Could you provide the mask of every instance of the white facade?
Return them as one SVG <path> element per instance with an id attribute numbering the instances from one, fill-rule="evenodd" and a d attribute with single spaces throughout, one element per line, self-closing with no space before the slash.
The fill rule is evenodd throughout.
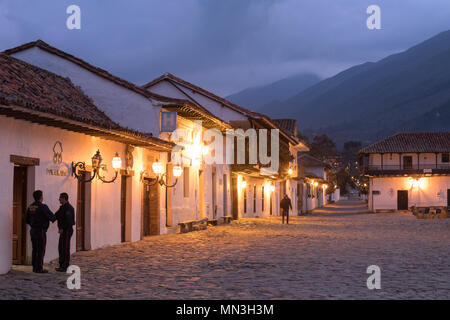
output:
<path id="1" fill-rule="evenodd" d="M 413 185 L 416 178 L 410 177 L 388 177 L 370 178 L 369 191 L 369 207 L 372 211 L 381 210 L 398 210 L 398 191 L 408 191 L 408 207 L 415 206 L 419 207 L 442 206 L 448 206 L 448 201 L 447 196 L 450 189 L 450 176 L 438 176 L 426 177 L 419 177 L 419 184 Z"/>
<path id="2" fill-rule="evenodd" d="M 236 216 L 241 217 L 270 216 L 270 198 L 272 198 L 272 215 L 280 215 L 280 210 L 279 205 L 282 197 L 280 187 L 282 182 L 277 182 L 273 183 L 264 177 L 256 178 L 250 176 L 233 173 L 237 178 L 237 186 L 238 206 Z M 226 122 L 235 121 L 248 121 L 248 116 L 225 105 L 220 101 L 182 84 L 174 83 L 164 79 L 147 88 L 150 92 L 169 97 L 179 99 L 187 99 L 202 106 L 220 119 Z M 286 191 L 292 202 L 293 210 L 289 213 L 292 215 L 297 215 L 297 181 L 289 179 L 286 185 Z M 295 159 L 292 165 L 296 169 L 297 149 L 290 146 L 290 150 Z M 276 188 L 274 192 L 267 192 L 272 183 Z M 246 180 L 246 188 L 241 187 L 241 180 Z M 264 198 L 261 194 L 264 186 Z M 230 167 L 227 169 L 231 176 Z M 263 197 L 265 205 L 263 207 Z M 256 196 L 254 196 L 255 192 L 256 187 Z"/>
<path id="3" fill-rule="evenodd" d="M 90 164 L 90 160 L 97 150 L 100 151 L 108 170 L 106 174 L 107 179 L 114 176 L 111 161 L 117 151 L 123 162 L 125 158 L 126 145 L 116 142 L 60 129 L 0 116 L 0 147 L 2 151 L 0 155 L 0 180 L 5 188 L 0 194 L 0 274 L 8 272 L 12 263 L 13 184 L 14 164 L 10 160 L 11 155 L 40 159 L 40 165 L 27 167 L 27 206 L 32 202 L 32 191 L 40 189 L 44 194 L 44 201 L 54 213 L 59 207 L 58 197 L 61 192 L 67 192 L 69 196 L 69 202 L 77 209 L 77 191 L 78 181 L 71 176 L 71 163 L 81 161 Z M 85 241 L 86 249 L 93 249 L 116 244 L 121 242 L 121 175 L 114 183 L 106 184 L 96 179 L 86 185 L 86 208 Z M 164 158 L 166 154 L 148 150 L 143 148 L 135 148 L 133 153 L 135 174 L 129 177 L 126 220 L 125 241 L 137 241 L 141 239 L 142 229 L 142 184 L 138 173 L 140 169 L 151 166 L 147 159 Z M 56 223 L 51 225 L 48 231 L 47 248 L 45 258 L 46 263 L 58 257 L 58 235 Z M 62 158 L 63 162 L 60 166 L 53 163 L 53 148 L 56 141 L 60 141 L 63 147 Z M 26 252 L 27 262 L 31 261 L 31 245 L 28 229 L 26 233 L 27 248 Z M 51 175 L 48 170 L 61 170 L 68 174 L 63 176 Z M 164 211 L 164 205 L 161 205 L 161 229 L 165 226 Z M 76 237 L 74 232 L 71 251 L 75 251 Z M 160 192 L 160 203 L 164 203 L 163 192 Z"/>
<path id="4" fill-rule="evenodd" d="M 450 193 L 450 177 L 448 174 L 450 167 L 448 160 L 448 154 L 438 153 L 386 153 L 382 155 L 377 153 L 372 153 L 367 156 L 366 169 L 370 175 L 369 180 L 369 190 L 368 199 L 369 209 L 372 211 L 390 210 L 388 211 L 404 210 L 413 206 L 419 207 L 442 206 L 449 206 L 450 202 L 448 198 Z"/>

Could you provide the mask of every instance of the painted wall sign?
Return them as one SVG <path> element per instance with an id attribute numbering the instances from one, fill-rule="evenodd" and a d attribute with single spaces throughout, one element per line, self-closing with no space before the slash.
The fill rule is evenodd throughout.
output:
<path id="1" fill-rule="evenodd" d="M 176 130 L 177 128 L 177 112 L 161 112 L 161 132 L 172 132 Z"/>
<path id="2" fill-rule="evenodd" d="M 371 193 L 374 195 L 379 195 L 380 193 L 380 191 L 377 191 L 375 190 Z"/>
<path id="3" fill-rule="evenodd" d="M 68 176 L 68 172 L 66 170 L 60 169 L 46 169 L 47 175 L 58 176 Z"/>
<path id="4" fill-rule="evenodd" d="M 62 144 L 60 141 L 56 141 L 53 147 L 53 163 L 56 165 L 61 165 L 62 161 L 62 153 L 63 151 Z"/>
<path id="5" fill-rule="evenodd" d="M 62 169 L 59 168 L 63 162 L 62 154 L 63 150 L 62 144 L 60 141 L 56 141 L 53 147 L 53 160 L 52 158 L 53 164 L 58 167 L 56 168 L 48 168 L 46 169 L 46 173 L 47 175 L 56 176 L 68 176 L 68 170 Z"/>

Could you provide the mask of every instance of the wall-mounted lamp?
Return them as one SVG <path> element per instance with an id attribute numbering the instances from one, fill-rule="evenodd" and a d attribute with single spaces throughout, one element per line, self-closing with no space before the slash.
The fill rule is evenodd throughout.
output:
<path id="1" fill-rule="evenodd" d="M 293 173 L 293 171 L 290 167 L 288 170 L 288 174 L 291 176 Z"/>
<path id="2" fill-rule="evenodd" d="M 247 185 L 246 181 L 244 180 L 240 182 L 240 185 L 241 189 L 245 189 Z"/>
<path id="3" fill-rule="evenodd" d="M 275 186 L 273 185 L 270 186 L 270 191 L 273 192 L 275 191 Z"/>
<path id="4" fill-rule="evenodd" d="M 409 185 L 410 189 L 412 188 L 416 189 L 420 187 L 422 188 L 424 184 L 424 180 L 422 178 L 418 178 L 414 179 L 412 178 L 410 179 L 409 180 Z"/>
<path id="5" fill-rule="evenodd" d="M 167 173 L 162 173 L 163 168 L 163 164 L 161 162 L 157 161 L 152 164 L 152 169 L 155 174 L 156 174 L 156 178 L 154 182 L 147 182 L 144 178 L 145 172 L 141 172 L 141 181 L 142 181 L 146 184 L 152 186 L 158 183 L 162 186 L 166 186 L 168 188 L 174 187 L 177 183 L 178 179 L 181 175 L 183 171 L 182 167 L 180 166 L 174 166 L 172 171 L 175 178 L 176 178 L 175 182 L 171 185 L 168 184 L 167 178 Z"/>
<path id="6" fill-rule="evenodd" d="M 112 160 L 112 165 L 115 172 L 115 176 L 110 180 L 106 180 L 105 177 L 100 174 L 100 170 L 105 168 L 102 165 L 102 158 L 99 150 L 98 150 L 91 159 L 92 165 L 93 173 L 90 179 L 84 180 L 83 181 L 82 176 L 77 173 L 77 167 L 81 170 L 86 171 L 86 166 L 85 162 L 78 162 L 76 163 L 72 162 L 72 175 L 76 178 L 81 182 L 91 182 L 96 176 L 100 180 L 105 183 L 112 183 L 117 179 L 118 173 L 121 167 L 122 163 L 121 159 L 116 151 L 116 153 Z"/>

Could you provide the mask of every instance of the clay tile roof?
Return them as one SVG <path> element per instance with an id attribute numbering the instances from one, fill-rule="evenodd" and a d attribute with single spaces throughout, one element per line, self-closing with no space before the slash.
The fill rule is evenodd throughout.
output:
<path id="1" fill-rule="evenodd" d="M 6 103 L 23 105 L 33 109 L 61 116 L 86 123 L 100 126 L 106 128 L 119 128 L 119 125 L 114 122 L 94 105 L 88 97 L 67 78 L 63 78 L 55 74 L 6 55 L 0 53 L 0 99 Z"/>
<path id="2" fill-rule="evenodd" d="M 308 154 L 301 154 L 298 158 L 298 164 L 304 167 L 328 167 L 330 166 L 326 163 Z"/>
<path id="3" fill-rule="evenodd" d="M 61 126 L 59 118 L 71 120 L 101 129 L 90 129 L 82 132 L 98 132 L 102 130 L 110 137 L 129 143 L 136 143 L 170 149 L 174 146 L 174 144 L 136 131 L 121 127 L 95 106 L 91 100 L 77 87 L 68 79 L 2 53 L 0 53 L 0 105 L 7 106 L 20 106 L 29 114 L 26 118 L 21 115 L 21 119 L 28 119 L 36 122 L 43 121 L 48 125 Z M 62 127 L 74 131 L 81 130 L 77 124 L 72 123 L 73 126 L 67 124 Z M 24 112 L 10 109 L 2 110 L 2 114 L 10 115 Z M 44 117 L 35 113 L 42 113 L 48 115 Z"/>
<path id="4" fill-rule="evenodd" d="M 281 128 L 286 131 L 295 136 L 297 133 L 298 126 L 297 124 L 297 120 L 295 119 L 273 119 L 274 122 Z"/>
<path id="5" fill-rule="evenodd" d="M 404 153 L 414 153 L 419 152 L 423 153 L 446 152 L 450 152 L 450 132 L 424 132 L 422 133 L 399 133 L 361 149 L 358 153 L 362 154 L 367 153 L 395 153 L 399 152 Z"/>
<path id="6" fill-rule="evenodd" d="M 154 85 L 164 80 L 172 81 L 180 84 L 191 89 L 211 98 L 236 111 L 242 114 L 251 118 L 260 119 L 273 128 L 278 129 L 289 139 L 290 139 L 291 143 L 296 144 L 299 142 L 297 138 L 277 125 L 273 120 L 266 115 L 251 111 L 238 105 L 231 102 L 219 96 L 187 81 L 175 76 L 170 73 L 166 73 L 142 86 L 143 88 L 148 89 Z"/>
<path id="7" fill-rule="evenodd" d="M 9 55 L 25 50 L 29 49 L 33 47 L 37 47 L 48 52 L 63 58 L 72 62 L 87 70 L 92 72 L 119 85 L 135 92 L 147 98 L 164 102 L 173 102 L 174 99 L 162 96 L 148 91 L 134 84 L 109 73 L 109 72 L 103 69 L 96 67 L 81 59 L 63 51 L 52 46 L 48 44 L 41 40 L 37 40 L 32 42 L 26 43 L 20 46 L 6 50 L 2 53 Z"/>

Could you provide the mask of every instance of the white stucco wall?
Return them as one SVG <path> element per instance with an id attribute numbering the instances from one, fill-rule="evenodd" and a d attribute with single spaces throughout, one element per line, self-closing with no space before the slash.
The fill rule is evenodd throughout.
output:
<path id="1" fill-rule="evenodd" d="M 2 151 L 0 155 L 0 181 L 4 184 L 4 188 L 0 195 L 0 274 L 6 272 L 10 269 L 12 260 L 12 217 L 13 185 L 13 165 L 10 161 L 10 155 L 16 155 L 40 159 L 40 165 L 35 167 L 29 167 L 28 171 L 29 175 L 28 180 L 33 184 L 28 186 L 29 200 L 33 191 L 39 189 L 44 192 L 44 201 L 54 213 L 59 207 L 58 197 L 61 192 L 67 192 L 72 205 L 76 208 L 77 192 L 77 180 L 70 176 L 71 161 L 84 161 L 89 165 L 94 154 L 99 148 L 104 162 L 110 171 L 105 175 L 107 179 L 113 176 L 111 160 L 117 151 L 120 156 L 124 168 L 125 150 L 125 145 L 115 142 L 77 133 L 0 116 L 0 147 Z M 90 214 L 85 215 L 91 230 L 85 230 L 91 240 L 87 244 L 88 248 L 93 249 L 121 242 L 120 217 L 120 175 L 115 182 L 110 184 L 105 184 L 95 178 L 91 183 L 91 199 Z M 141 239 L 141 208 L 142 186 L 140 182 L 140 170 L 146 160 L 143 155 L 147 153 L 158 154 L 137 147 L 134 152 L 134 166 L 135 174 L 132 178 L 132 201 L 128 227 L 132 242 Z M 69 176 L 53 176 L 47 174 L 47 169 L 58 169 L 53 163 L 53 147 L 56 140 L 63 143 L 63 164 L 58 168 L 68 170 Z M 45 261 L 47 262 L 58 257 L 57 247 L 58 239 L 56 223 L 51 225 L 48 231 L 48 237 Z M 74 233 L 71 245 L 71 252 L 75 250 L 76 241 Z M 31 256 L 31 245 L 28 244 L 27 256 Z M 31 203 L 30 199 L 27 204 Z"/>
<path id="2" fill-rule="evenodd" d="M 432 177 L 422 177 L 423 181 L 419 187 L 410 187 L 410 181 L 411 177 L 394 177 L 372 178 L 370 179 L 369 208 L 373 210 L 397 210 L 397 190 L 408 190 L 408 207 L 415 205 L 419 207 L 434 206 L 447 206 L 447 189 L 450 189 L 450 177 L 446 176 L 434 176 Z M 380 191 L 380 195 L 373 195 L 372 191 Z"/>
<path id="3" fill-rule="evenodd" d="M 16 58 L 50 71 L 64 77 L 69 77 L 74 84 L 82 88 L 83 92 L 93 100 L 94 104 L 113 120 L 122 126 L 146 133 L 151 133 L 157 137 L 159 133 L 159 114 L 161 108 L 152 104 L 153 103 L 143 96 L 95 74 L 67 60 L 36 47 L 28 49 L 11 55 Z"/>

